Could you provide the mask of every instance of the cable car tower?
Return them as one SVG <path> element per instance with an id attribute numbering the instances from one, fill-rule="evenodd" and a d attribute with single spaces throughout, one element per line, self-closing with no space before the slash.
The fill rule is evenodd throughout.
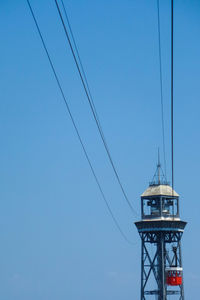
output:
<path id="1" fill-rule="evenodd" d="M 168 300 L 170 295 L 174 295 L 173 299 L 185 300 L 184 299 L 183 273 L 181 251 L 181 240 L 186 223 L 180 219 L 179 210 L 179 195 L 174 191 L 166 180 L 161 168 L 160 162 L 158 159 L 157 169 L 152 181 L 146 191 L 141 196 L 141 216 L 142 220 L 135 223 L 141 238 L 141 300 L 151 299 L 164 300 Z"/>

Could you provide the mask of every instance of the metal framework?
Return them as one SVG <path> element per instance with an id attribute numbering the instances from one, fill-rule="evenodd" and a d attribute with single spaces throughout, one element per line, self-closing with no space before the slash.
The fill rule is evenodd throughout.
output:
<path id="1" fill-rule="evenodd" d="M 182 265 L 181 246 L 181 240 L 186 223 L 186 222 L 180 220 L 179 213 L 179 196 L 168 184 L 160 181 L 160 164 L 157 165 L 157 178 L 141 196 L 141 210 L 142 220 L 135 223 L 139 233 L 141 240 L 141 300 L 151 299 L 166 300 L 172 295 L 174 299 L 184 300 L 184 290 Z M 181 278 L 181 282 L 169 284 L 167 281 L 168 274 L 173 272 Z"/>

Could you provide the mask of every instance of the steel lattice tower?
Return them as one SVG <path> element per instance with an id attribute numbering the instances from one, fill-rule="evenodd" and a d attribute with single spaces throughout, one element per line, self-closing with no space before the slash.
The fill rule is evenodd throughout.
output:
<path id="1" fill-rule="evenodd" d="M 142 220 L 135 223 L 141 238 L 141 300 L 151 299 L 164 300 L 169 299 L 169 295 L 174 295 L 173 299 L 185 300 L 184 299 L 183 273 L 181 251 L 181 239 L 186 223 L 186 222 L 180 220 L 179 209 L 179 196 L 166 181 L 162 172 L 160 162 L 158 162 L 157 169 L 153 179 L 146 191 L 141 196 L 141 216 Z"/>

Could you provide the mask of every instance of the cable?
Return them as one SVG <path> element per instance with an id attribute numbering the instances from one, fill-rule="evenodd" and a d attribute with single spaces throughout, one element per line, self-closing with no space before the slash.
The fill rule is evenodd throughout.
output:
<path id="1" fill-rule="evenodd" d="M 161 41 L 160 24 L 160 9 L 159 0 L 157 0 L 157 5 L 158 23 L 158 37 L 159 55 L 159 62 L 160 80 L 160 88 L 161 106 L 161 111 L 162 129 L 162 135 L 163 149 L 164 167 L 165 172 L 165 176 L 167 179 L 166 168 L 166 158 L 165 141 L 165 134 L 164 119 L 163 94 L 163 84 L 162 67 L 162 63 L 161 46 Z"/>
<path id="2" fill-rule="evenodd" d="M 66 98 L 60 82 L 48 50 L 43 37 L 34 13 L 29 0 L 27 0 L 28 5 L 32 16 L 34 21 L 41 40 L 46 54 L 52 70 L 63 99 L 65 105 L 69 114 L 71 120 L 76 133 L 79 141 L 81 145 L 87 161 L 89 165 L 95 180 L 98 186 L 100 192 L 109 212 L 116 226 L 123 237 L 129 244 L 133 244 L 133 243 L 129 241 L 129 240 L 124 233 L 115 217 L 107 200 L 101 186 L 93 167 L 93 166 L 89 157 L 86 150 L 85 146 L 81 137 L 78 129 L 72 114 Z"/>
<path id="3" fill-rule="evenodd" d="M 113 161 L 112 157 L 105 139 L 102 130 L 102 128 L 95 112 L 94 105 L 92 102 L 88 92 L 86 84 L 79 65 L 70 38 L 64 21 L 62 15 L 58 2 L 55 0 L 55 2 L 58 12 L 60 19 L 64 29 L 65 34 L 69 44 L 74 60 L 79 74 L 84 90 L 88 101 L 94 118 L 96 124 L 101 138 L 105 149 L 112 167 L 119 185 L 126 201 L 129 207 L 134 215 L 138 216 L 137 212 L 135 210 L 131 204 L 126 193 L 119 176 Z"/>
<path id="4" fill-rule="evenodd" d="M 132 212 L 136 215 L 137 215 L 137 213 L 132 206 L 127 196 L 120 179 L 111 156 L 109 149 L 104 136 L 102 128 L 97 115 L 94 103 L 92 99 L 90 89 L 86 87 L 89 87 L 85 72 L 83 68 L 83 64 L 82 64 L 75 40 L 72 31 L 71 26 L 69 26 L 72 37 L 73 43 L 74 41 L 75 48 L 77 52 L 78 60 L 77 59 L 69 35 L 58 4 L 57 0 L 55 0 L 56 6 L 66 35 L 72 54 L 82 82 L 88 101 L 94 118 L 99 132 L 102 140 L 109 159 L 121 189 L 124 196 Z M 69 25 L 69 20 L 67 16 L 66 9 L 64 5 L 63 0 L 62 2 L 66 18 Z M 79 59 L 80 65 L 82 67 L 79 67 L 78 61 Z M 83 76 L 81 73 L 81 68 L 83 71 Z M 86 79 L 84 83 L 84 78 L 86 78 Z"/>
<path id="5" fill-rule="evenodd" d="M 89 85 L 87 78 L 86 73 L 84 69 L 83 65 L 79 52 L 77 44 L 75 40 L 75 38 L 72 29 L 67 12 L 65 5 L 63 1 L 64 0 L 61 0 L 62 5 L 65 17 L 67 21 L 67 24 L 69 29 L 73 44 L 74 44 L 75 51 L 78 59 L 79 65 L 83 75 L 83 79 L 84 78 L 88 93 L 90 97 L 91 101 L 96 117 L 98 121 L 101 132 L 104 139 L 106 141 L 102 128 L 100 122 L 96 108 L 94 102 L 93 98 Z"/>
<path id="6" fill-rule="evenodd" d="M 83 77 L 85 81 L 88 92 L 89 95 L 95 112 L 95 113 L 100 126 L 100 123 L 98 115 L 96 109 L 91 92 L 88 82 L 85 70 L 84 69 L 83 65 L 79 52 L 77 44 L 75 40 L 75 38 L 72 29 L 69 19 L 64 2 L 61 0 L 61 1 L 63 8 L 64 14 L 67 21 L 67 24 L 70 32 L 71 38 L 72 36 L 72 41 L 74 45 L 75 51 L 77 55 L 77 56 L 81 71 L 82 71 Z M 101 131 L 103 135 L 103 131 L 101 127 Z M 104 138 L 105 140 L 105 135 Z"/>
<path id="7" fill-rule="evenodd" d="M 171 0 L 171 169 L 172 175 L 171 173 L 172 179 L 172 189 L 174 189 L 174 90 L 173 92 L 174 86 L 174 5 L 173 0 Z"/>
<path id="8" fill-rule="evenodd" d="M 174 4 L 173 0 L 171 0 L 171 169 L 172 175 L 171 173 L 172 181 L 172 198 L 174 195 Z M 173 202 L 173 219 L 174 217 L 174 200 Z"/>

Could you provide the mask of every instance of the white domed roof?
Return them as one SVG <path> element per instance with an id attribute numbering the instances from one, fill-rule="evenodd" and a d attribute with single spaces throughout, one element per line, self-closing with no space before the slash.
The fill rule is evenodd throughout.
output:
<path id="1" fill-rule="evenodd" d="M 161 195 L 166 196 L 173 196 L 178 197 L 179 195 L 173 190 L 171 186 L 167 185 L 163 185 L 162 184 L 158 185 L 150 185 L 141 196 L 142 197 L 155 196 L 153 195 L 157 196 Z"/>

